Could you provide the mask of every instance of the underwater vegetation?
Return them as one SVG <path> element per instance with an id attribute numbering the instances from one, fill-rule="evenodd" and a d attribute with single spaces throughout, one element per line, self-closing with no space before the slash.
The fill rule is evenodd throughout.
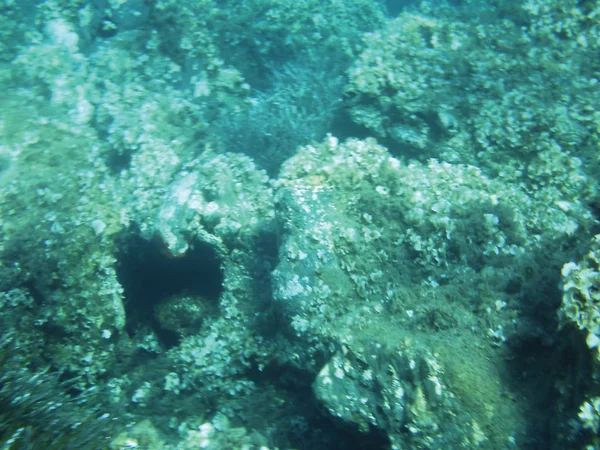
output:
<path id="1" fill-rule="evenodd" d="M 116 428 L 111 415 L 102 411 L 100 406 L 102 402 L 99 396 L 91 390 L 87 392 L 70 392 L 72 384 L 68 381 L 61 381 L 56 373 L 48 368 L 38 368 L 32 367 L 31 355 L 20 349 L 18 338 L 10 334 L 4 334 L 0 343 L 0 362 L 2 366 L 2 373 L 0 377 L 0 438 L 4 449 L 31 449 L 36 448 L 57 449 L 108 449 L 110 437 Z"/>
<path id="2" fill-rule="evenodd" d="M 268 90 L 259 92 L 249 100 L 250 104 L 242 113 L 233 115 L 227 114 L 218 118 L 213 129 L 215 137 L 223 149 L 232 152 L 240 152 L 250 156 L 274 178 L 283 162 L 293 155 L 298 147 L 304 143 L 322 140 L 331 129 L 335 117 L 341 107 L 344 84 L 342 73 L 335 73 L 340 68 L 331 68 L 320 66 L 308 67 L 300 63 L 284 65 L 272 75 L 273 80 Z"/>
<path id="3" fill-rule="evenodd" d="M 599 172 L 600 120 L 600 3 L 596 0 L 459 1 L 119 0 L 0 0 L 0 255 L 0 449 L 166 450 L 223 449 L 399 450 L 452 449 L 600 449 L 600 229 Z"/>

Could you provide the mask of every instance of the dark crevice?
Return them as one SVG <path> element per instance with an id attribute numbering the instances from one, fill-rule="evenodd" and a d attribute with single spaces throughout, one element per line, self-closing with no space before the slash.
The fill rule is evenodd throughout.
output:
<path id="1" fill-rule="evenodd" d="M 214 248 L 206 243 L 198 242 L 193 243 L 189 251 L 181 257 L 175 258 L 167 256 L 158 242 L 145 240 L 134 234 L 127 234 L 121 237 L 121 250 L 118 256 L 119 263 L 117 270 L 118 278 L 125 291 L 126 329 L 131 337 L 140 329 L 152 329 L 167 348 L 178 344 L 179 337 L 176 333 L 161 328 L 154 316 L 154 308 L 161 300 L 174 295 L 182 294 L 201 297 L 209 303 L 217 305 L 223 286 L 223 274 L 221 268 L 221 262 Z"/>
<path id="2" fill-rule="evenodd" d="M 132 158 L 132 154 L 129 152 L 119 152 L 113 149 L 106 156 L 105 161 L 107 166 L 112 174 L 115 175 L 121 173 L 121 172 L 130 168 Z"/>
<path id="3" fill-rule="evenodd" d="M 534 335 L 527 336 L 519 335 L 507 342 L 511 357 L 506 360 L 510 375 L 509 383 L 514 391 L 527 398 L 528 418 L 526 440 L 523 444 L 523 449 L 554 449 L 565 448 L 563 439 L 574 431 L 563 420 L 565 416 L 575 417 L 584 398 L 582 393 L 587 392 L 585 384 L 591 377 L 591 362 L 585 353 L 580 351 L 581 342 L 577 342 L 565 333 L 561 333 L 552 344 Z"/>

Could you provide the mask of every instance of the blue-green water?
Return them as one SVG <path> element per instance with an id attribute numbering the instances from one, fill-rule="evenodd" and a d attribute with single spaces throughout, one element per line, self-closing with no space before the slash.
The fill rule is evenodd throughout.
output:
<path id="1" fill-rule="evenodd" d="M 188 0 L 0 1 L 0 445 L 2 449 L 311 449 L 445 449 L 597 449 L 600 430 L 599 362 L 600 330 L 598 191 L 600 128 L 600 2 L 571 0 L 483 1 Z"/>

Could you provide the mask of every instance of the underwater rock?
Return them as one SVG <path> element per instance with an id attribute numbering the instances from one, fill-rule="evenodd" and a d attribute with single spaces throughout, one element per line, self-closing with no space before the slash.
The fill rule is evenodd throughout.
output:
<path id="1" fill-rule="evenodd" d="M 206 151 L 202 156 L 186 165 L 185 170 L 176 175 L 175 180 L 167 188 L 153 223 L 146 222 L 142 228 L 148 230 L 144 234 L 147 239 L 157 237 L 171 257 L 181 257 L 188 251 L 193 241 L 200 241 L 220 247 L 253 234 L 267 221 L 273 219 L 272 194 L 267 182 L 268 178 L 264 172 L 257 169 L 251 159 L 239 154 L 231 154 L 219 155 Z"/>
<path id="2" fill-rule="evenodd" d="M 412 339 L 407 338 L 394 349 L 387 348 L 376 342 L 356 342 L 350 346 L 344 345 L 321 370 L 313 385 L 315 394 L 332 415 L 357 426 L 360 431 L 367 432 L 371 427 L 385 430 L 393 448 L 430 448 L 452 443 L 457 446 L 462 442 L 468 442 L 474 447 L 489 439 L 479 430 L 480 436 L 476 437 L 477 426 L 475 420 L 470 424 L 462 424 L 464 412 L 460 412 L 460 404 L 456 400 L 456 396 L 446 384 L 444 369 L 440 364 L 438 355 L 434 355 Z"/>
<path id="3" fill-rule="evenodd" d="M 197 295 L 178 295 L 176 294 L 162 300 L 154 306 L 154 316 L 161 328 L 173 332 L 180 334 L 192 334 L 198 331 L 207 318 L 209 318 L 215 308 L 209 304 L 209 300 Z"/>
<path id="4" fill-rule="evenodd" d="M 560 408 L 570 411 L 571 419 L 577 424 L 573 429 L 581 429 L 582 442 L 590 448 L 597 446 L 600 434 L 600 399 L 597 395 L 600 375 L 600 235 L 595 235 L 591 240 L 588 251 L 578 262 L 567 262 L 562 269 L 562 303 L 558 313 L 560 326 L 565 331 L 564 344 L 569 346 L 569 352 L 573 359 L 575 370 L 571 370 L 561 392 Z M 579 410 L 573 411 L 572 406 L 574 397 L 579 399 Z"/>
<path id="5" fill-rule="evenodd" d="M 423 183 L 429 182 L 429 190 L 436 188 L 433 181 L 441 169 L 438 165 L 406 167 L 373 140 L 340 142 L 331 136 L 320 144 L 301 148 L 296 156 L 285 163 L 276 185 L 277 217 L 281 227 L 281 242 L 277 267 L 272 273 L 273 299 L 288 324 L 291 357 L 288 363 L 315 374 L 314 393 L 330 415 L 365 434 L 375 430 L 386 435 L 394 449 L 406 448 L 425 449 L 441 447 L 502 448 L 519 439 L 523 430 L 521 406 L 505 401 L 506 392 L 499 378 L 500 354 L 490 354 L 486 349 L 492 345 L 486 329 L 481 328 L 472 302 L 483 302 L 482 311 L 496 311 L 497 292 L 483 295 L 465 289 L 466 284 L 484 276 L 467 267 L 447 278 L 441 276 L 450 264 L 440 264 L 437 275 L 431 264 L 420 265 L 414 257 L 414 243 L 405 237 L 419 224 L 409 216 L 418 209 L 410 177 L 422 170 Z M 448 222 L 438 221 L 440 208 L 420 211 L 422 223 L 438 224 L 428 228 L 430 236 L 439 232 L 440 242 L 463 238 L 458 226 L 451 232 L 442 231 Z M 469 182 L 483 191 L 487 181 L 474 171 L 472 182 L 467 175 L 472 169 L 448 165 L 447 170 L 463 171 L 466 190 Z M 462 199 L 474 220 L 487 221 L 483 210 L 478 218 L 473 212 L 476 204 L 467 197 Z M 506 312 L 501 308 L 494 320 L 501 321 Z M 431 245 L 429 257 L 441 257 Z M 455 178 L 451 189 L 458 189 Z"/>

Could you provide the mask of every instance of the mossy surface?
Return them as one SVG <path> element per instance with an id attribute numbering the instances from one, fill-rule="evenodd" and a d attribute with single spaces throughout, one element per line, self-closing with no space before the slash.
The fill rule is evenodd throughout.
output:
<path id="1" fill-rule="evenodd" d="M 597 447 L 600 429 L 598 272 L 599 92 L 600 7 L 596 1 L 563 0 L 414 2 L 245 0 L 241 1 L 104 0 L 90 1 L 0 1 L 0 227 L 0 446 L 13 448 L 282 449 L 588 449 Z"/>

